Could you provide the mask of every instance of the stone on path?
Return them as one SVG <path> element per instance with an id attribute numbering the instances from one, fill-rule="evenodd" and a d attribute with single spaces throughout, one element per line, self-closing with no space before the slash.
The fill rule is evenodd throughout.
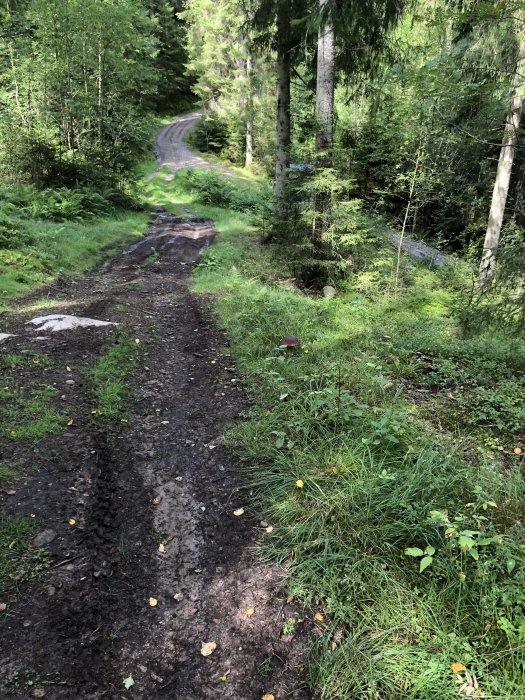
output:
<path id="1" fill-rule="evenodd" d="M 113 325 L 118 325 L 116 323 L 94 319 L 60 314 L 53 314 L 51 315 L 38 317 L 26 322 L 36 326 L 38 331 L 48 331 L 53 332 L 65 330 L 69 330 L 81 327 L 95 327 Z"/>
<path id="2" fill-rule="evenodd" d="M 49 544 L 56 538 L 57 534 L 54 530 L 50 529 L 45 529 L 36 535 L 32 542 L 33 546 L 37 547 L 41 547 L 45 546 Z"/>

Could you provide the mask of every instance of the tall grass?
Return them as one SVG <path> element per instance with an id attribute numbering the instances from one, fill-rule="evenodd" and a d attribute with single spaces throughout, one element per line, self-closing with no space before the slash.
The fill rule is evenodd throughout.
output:
<path id="1" fill-rule="evenodd" d="M 465 281 L 460 270 L 428 271 L 405 259 L 402 268 L 403 292 L 395 296 L 388 292 L 394 257 L 389 247 L 362 249 L 358 272 L 341 284 L 340 295 L 333 300 L 302 294 L 287 280 L 286 249 L 259 245 L 247 217 L 232 210 L 202 205 L 204 197 L 178 176 L 164 188 L 163 197 L 214 218 L 220 235 L 192 276 L 195 291 L 217 293 L 217 313 L 254 401 L 249 420 L 229 432 L 228 440 L 247 461 L 262 516 L 274 527 L 261 544 L 261 556 L 287 566 L 291 592 L 325 614 L 321 635 L 313 646 L 308 678 L 321 700 L 424 700 L 474 696 L 513 700 L 524 698 L 525 630 L 525 506 L 520 444 L 523 413 L 514 414 L 513 392 L 520 396 L 525 356 L 512 340 L 495 334 L 464 340 L 450 310 Z M 292 351 L 279 347 L 281 337 L 293 335 L 301 339 L 301 347 Z M 490 394 L 491 418 L 486 421 L 486 398 L 480 387 Z M 424 555 L 432 560 L 426 569 L 421 562 Z"/>

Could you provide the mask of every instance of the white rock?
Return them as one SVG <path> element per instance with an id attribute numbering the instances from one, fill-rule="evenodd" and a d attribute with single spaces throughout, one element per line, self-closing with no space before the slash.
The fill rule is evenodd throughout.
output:
<path id="1" fill-rule="evenodd" d="M 337 294 L 337 290 L 332 286 L 328 285 L 323 287 L 323 293 L 324 297 L 328 298 L 332 298 L 336 296 Z"/>
<path id="2" fill-rule="evenodd" d="M 37 326 L 37 331 L 49 331 L 53 332 L 73 329 L 81 327 L 93 327 L 113 325 L 118 325 L 116 323 L 94 319 L 68 315 L 55 314 L 34 318 L 26 323 Z"/>

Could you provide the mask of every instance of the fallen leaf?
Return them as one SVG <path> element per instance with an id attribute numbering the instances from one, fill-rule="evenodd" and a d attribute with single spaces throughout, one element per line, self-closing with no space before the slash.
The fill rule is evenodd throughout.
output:
<path id="1" fill-rule="evenodd" d="M 16 494 L 16 490 L 12 489 L 6 491 L 7 495 L 11 496 Z"/>
<path id="2" fill-rule="evenodd" d="M 201 648 L 201 654 L 206 657 L 207 656 L 211 655 L 214 651 L 216 649 L 217 645 L 216 643 L 212 641 L 213 642 L 203 642 Z"/>
<path id="3" fill-rule="evenodd" d="M 266 694 L 262 696 L 262 700 L 275 700 L 275 696 L 272 694 Z"/>
<path id="4" fill-rule="evenodd" d="M 273 526 L 267 526 L 269 527 L 265 528 L 265 532 L 270 534 L 271 533 L 273 532 Z"/>
<path id="5" fill-rule="evenodd" d="M 123 683 L 126 690 L 132 687 L 135 683 L 135 682 L 132 676 L 131 675 L 129 676 L 123 680 Z"/>
<path id="6" fill-rule="evenodd" d="M 73 419 L 69 419 L 67 422 L 67 426 L 72 426 L 73 424 Z"/>
<path id="7" fill-rule="evenodd" d="M 335 650 L 337 647 L 337 643 L 333 641 L 331 643 L 331 651 L 335 651 Z"/>
<path id="8" fill-rule="evenodd" d="M 140 339 L 136 338 L 135 337 L 135 342 L 136 344 L 140 344 Z"/>
<path id="9" fill-rule="evenodd" d="M 1 604 L 0 602 L 0 612 L 3 611 L 5 611 L 7 608 L 7 604 L 2 602 Z"/>
<path id="10" fill-rule="evenodd" d="M 319 612 L 317 612 L 314 617 L 315 620 L 319 622 L 323 622 L 324 620 L 324 616 Z"/>
<path id="11" fill-rule="evenodd" d="M 44 697 L 46 693 L 45 694 L 45 690 L 41 688 L 38 688 L 33 691 L 33 697 L 40 698 Z"/>
<path id="12" fill-rule="evenodd" d="M 280 395 L 279 400 L 282 401 L 286 399 L 287 398 L 289 394 L 288 393 L 284 393 Z"/>
<path id="13" fill-rule="evenodd" d="M 244 513 L 245 512 L 243 508 L 236 509 L 238 510 L 233 511 L 233 515 L 238 516 L 242 516 Z"/>
<path id="14" fill-rule="evenodd" d="M 161 553 L 164 553 L 165 551 L 165 545 L 162 543 L 160 543 L 158 547 L 158 551 Z"/>
<path id="15" fill-rule="evenodd" d="M 522 454 L 522 449 L 519 447 L 517 447 L 513 449 L 514 454 L 518 455 Z"/>
<path id="16" fill-rule="evenodd" d="M 169 421 L 167 420 L 163 420 L 162 422 L 161 420 L 161 425 L 168 425 L 169 423 Z"/>
<path id="17" fill-rule="evenodd" d="M 255 608 L 250 608 L 246 610 L 246 614 L 249 618 L 250 617 L 255 614 Z"/>
<path id="18" fill-rule="evenodd" d="M 222 682 L 226 682 L 229 675 L 230 675 L 231 671 L 232 670 L 227 670 L 220 678 L 220 679 Z"/>
<path id="19" fill-rule="evenodd" d="M 156 598 L 152 597 L 150 597 L 148 602 L 151 607 L 153 607 L 157 606 L 158 602 Z"/>
<path id="20" fill-rule="evenodd" d="M 152 504 L 156 506 L 160 504 L 162 501 L 162 496 L 159 495 L 152 499 Z"/>
<path id="21" fill-rule="evenodd" d="M 298 479 L 295 483 L 296 487 L 300 489 L 302 489 L 304 486 L 304 482 L 300 479 Z"/>
<path id="22" fill-rule="evenodd" d="M 74 525 L 76 524 L 76 520 L 74 518 L 70 518 L 68 521 L 69 525 Z"/>
<path id="23" fill-rule="evenodd" d="M 461 663 L 456 662 L 451 664 L 451 669 L 454 673 L 458 673 L 467 671 L 466 667 Z"/>
<path id="24" fill-rule="evenodd" d="M 15 430 L 11 430 L 10 435 L 14 437 L 18 434 L 17 433 Z"/>

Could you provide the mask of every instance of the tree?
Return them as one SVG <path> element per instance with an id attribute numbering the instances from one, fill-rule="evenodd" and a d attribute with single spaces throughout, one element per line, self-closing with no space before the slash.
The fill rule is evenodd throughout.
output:
<path id="1" fill-rule="evenodd" d="M 514 21 L 516 44 L 516 60 L 509 111 L 507 115 L 494 185 L 487 227 L 479 271 L 479 285 L 482 290 L 488 289 L 491 285 L 494 275 L 496 260 L 496 254 L 499 244 L 511 178 L 516 149 L 518 145 L 518 137 L 523 107 L 523 88 L 525 80 L 525 14 L 521 8 L 516 14 Z"/>

